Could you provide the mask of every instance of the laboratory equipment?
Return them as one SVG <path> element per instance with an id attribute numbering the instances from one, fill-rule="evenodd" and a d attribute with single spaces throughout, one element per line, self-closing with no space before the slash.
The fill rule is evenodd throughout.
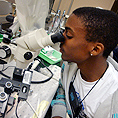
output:
<path id="1" fill-rule="evenodd" d="M 9 36 L 6 34 L 4 34 L 4 38 L 0 45 L 0 59 L 6 62 L 11 62 L 14 58 L 16 61 L 16 67 L 23 69 L 27 67 L 30 62 L 34 60 L 33 59 L 37 57 L 41 49 L 48 45 L 53 45 L 57 42 L 63 42 L 64 40 L 64 39 L 63 35 L 61 31 L 55 34 L 50 35 L 49 36 L 43 28 L 39 29 L 38 29 L 31 32 L 21 37 L 16 39 L 15 42 L 12 42 L 12 40 L 9 40 Z"/>
<path id="2" fill-rule="evenodd" d="M 3 34 L 3 39 L 1 43 L 0 44 L 0 58 L 2 63 L 8 63 L 15 59 L 16 63 L 16 66 L 14 70 L 12 79 L 10 79 L 7 75 L 6 77 L 2 77 L 0 81 L 0 86 L 4 88 L 5 95 L 2 93 L 1 92 L 1 96 L 7 96 L 3 103 L 3 101 L 0 101 L 0 103 L 2 103 L 4 104 L 1 104 L 1 108 L 0 112 L 2 116 L 3 117 L 4 117 L 6 110 L 7 105 L 10 103 L 14 104 L 14 100 L 11 96 L 12 93 L 17 92 L 18 92 L 18 104 L 21 100 L 23 101 L 27 100 L 28 95 L 30 88 L 32 77 L 33 72 L 30 70 L 32 66 L 34 58 L 36 58 L 38 55 L 41 49 L 48 45 L 53 45 L 58 42 L 62 42 L 65 40 L 61 31 L 55 34 L 49 35 L 46 32 L 43 28 L 41 28 L 33 31 L 19 38 L 17 38 L 14 40 L 11 39 L 11 30 L 9 33 L 9 29 L 7 32 L 1 31 L 2 36 Z M 47 82 L 53 75 L 53 73 L 50 78 L 41 82 Z M 12 99 L 12 102 L 8 101 Z M 1 74 L 3 74 L 2 71 Z M 17 114 L 16 115 L 17 117 Z"/>

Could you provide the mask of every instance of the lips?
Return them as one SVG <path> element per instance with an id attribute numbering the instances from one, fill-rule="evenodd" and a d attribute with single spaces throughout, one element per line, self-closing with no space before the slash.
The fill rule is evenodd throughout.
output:
<path id="1" fill-rule="evenodd" d="M 63 47 L 61 45 L 60 50 L 60 52 L 63 53 L 64 51 Z"/>
<path id="2" fill-rule="evenodd" d="M 60 47 L 60 52 L 63 53 L 64 51 L 63 47 L 62 46 L 63 44 L 61 42 Z"/>
<path id="3" fill-rule="evenodd" d="M 63 49 L 61 48 L 60 47 L 60 52 L 63 53 Z"/>

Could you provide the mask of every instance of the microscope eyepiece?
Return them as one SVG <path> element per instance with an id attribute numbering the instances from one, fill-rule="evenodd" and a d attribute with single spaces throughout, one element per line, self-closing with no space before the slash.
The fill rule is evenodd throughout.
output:
<path id="1" fill-rule="evenodd" d="M 63 32 L 61 31 L 56 33 L 52 35 L 51 34 L 51 39 L 53 43 L 62 42 L 64 42 L 65 38 L 64 40 Z"/>

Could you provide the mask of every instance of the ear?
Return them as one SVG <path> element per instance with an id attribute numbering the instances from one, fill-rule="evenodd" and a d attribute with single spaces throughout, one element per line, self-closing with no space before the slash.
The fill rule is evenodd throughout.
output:
<path id="1" fill-rule="evenodd" d="M 98 42 L 94 43 L 94 45 L 90 53 L 91 54 L 94 56 L 99 55 L 101 54 L 102 56 L 104 49 L 104 45 L 101 43 Z"/>

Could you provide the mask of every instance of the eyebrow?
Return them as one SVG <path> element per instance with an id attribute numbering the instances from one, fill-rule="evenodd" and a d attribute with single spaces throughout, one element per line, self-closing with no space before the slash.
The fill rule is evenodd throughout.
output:
<path id="1" fill-rule="evenodd" d="M 70 30 L 72 32 L 74 31 L 69 27 L 65 27 L 65 30 Z"/>
<path id="2" fill-rule="evenodd" d="M 69 30 L 67 29 L 71 30 L 71 28 L 67 27 L 64 28 L 67 30 Z"/>

